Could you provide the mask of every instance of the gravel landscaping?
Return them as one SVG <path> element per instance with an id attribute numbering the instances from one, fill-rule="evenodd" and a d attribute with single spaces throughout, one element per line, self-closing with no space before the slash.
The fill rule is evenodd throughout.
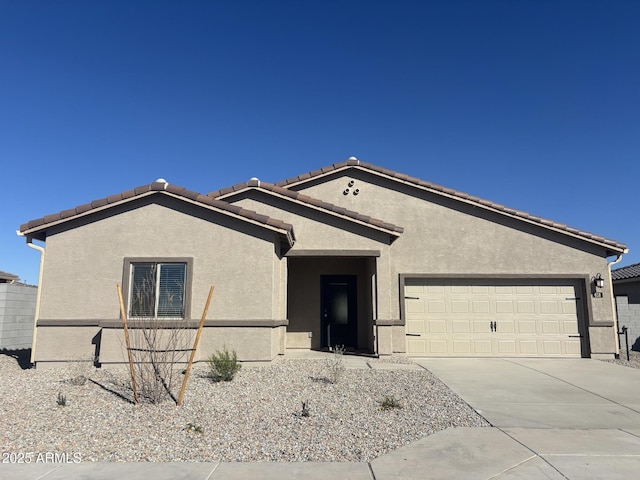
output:
<path id="1" fill-rule="evenodd" d="M 67 371 L 35 369 L 22 370 L 15 358 L 0 354 L 0 445 L 3 452 L 33 454 L 52 452 L 81 455 L 83 461 L 228 461 L 368 461 L 429 434 L 451 427 L 469 426 L 480 427 L 489 424 L 427 370 L 391 369 L 346 369 L 335 384 L 328 381 L 329 372 L 326 360 L 277 360 L 264 367 L 244 366 L 233 381 L 215 383 L 208 377 L 206 364 L 194 365 L 182 407 L 168 401 L 158 405 L 130 403 L 131 393 L 123 386 L 127 379 L 126 372 L 96 369 L 87 372 L 91 380 L 84 385 L 73 385 L 68 380 L 76 373 Z M 381 408 L 384 398 L 396 400 L 401 408 Z M 57 405 L 59 393 L 66 397 L 66 406 Z M 302 416 L 302 402 L 307 402 L 309 416 Z M 372 365 L 382 360 L 370 359 Z"/>
<path id="2" fill-rule="evenodd" d="M 620 358 L 613 360 L 605 360 L 606 362 L 613 363 L 633 368 L 640 369 L 640 352 L 634 351 L 629 351 L 629 360 L 627 360 L 626 350 L 620 352 Z"/>

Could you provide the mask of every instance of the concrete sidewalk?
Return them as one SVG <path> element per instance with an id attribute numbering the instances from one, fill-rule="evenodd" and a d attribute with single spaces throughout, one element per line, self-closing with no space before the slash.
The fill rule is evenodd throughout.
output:
<path id="1" fill-rule="evenodd" d="M 89 479 L 132 479 L 147 478 L 157 480 L 181 479 L 188 480 L 280 479 L 367 479 L 371 480 L 452 479 L 506 480 L 511 479 L 635 479 L 640 471 L 640 371 L 587 359 L 415 359 L 416 364 L 430 370 L 493 424 L 493 428 L 464 428 L 450 429 L 424 438 L 367 463 L 107 463 L 0 465 L 0 479 L 34 480 Z M 359 368 L 372 368 L 363 362 Z"/>

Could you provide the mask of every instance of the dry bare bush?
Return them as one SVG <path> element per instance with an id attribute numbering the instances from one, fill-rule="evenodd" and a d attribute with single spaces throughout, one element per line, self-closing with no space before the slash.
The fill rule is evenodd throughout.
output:
<path id="1" fill-rule="evenodd" d="M 130 350 L 133 363 L 133 374 L 140 399 L 153 403 L 159 403 L 169 398 L 177 402 L 174 390 L 181 382 L 183 368 L 179 368 L 179 363 L 186 363 L 192 347 L 191 334 L 183 317 L 184 299 L 184 280 L 169 275 L 165 278 L 158 274 L 157 264 L 145 264 L 141 269 L 144 273 L 134 279 L 131 294 L 130 318 L 128 320 Z"/>

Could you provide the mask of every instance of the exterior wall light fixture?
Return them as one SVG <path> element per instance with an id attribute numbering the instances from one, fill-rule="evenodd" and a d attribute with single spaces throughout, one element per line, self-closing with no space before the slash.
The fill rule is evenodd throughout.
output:
<path id="1" fill-rule="evenodd" d="M 600 288 L 600 289 L 604 288 L 604 279 L 602 278 L 600 273 L 597 273 L 595 277 L 593 278 L 593 282 L 596 288 Z"/>

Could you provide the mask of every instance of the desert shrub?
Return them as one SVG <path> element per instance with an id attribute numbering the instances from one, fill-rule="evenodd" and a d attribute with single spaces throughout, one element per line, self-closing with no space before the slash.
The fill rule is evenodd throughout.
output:
<path id="1" fill-rule="evenodd" d="M 192 422 L 188 422 L 185 429 L 188 433 L 203 433 L 203 429 L 199 424 Z"/>
<path id="2" fill-rule="evenodd" d="M 235 350 L 230 353 L 226 346 L 224 346 L 222 351 L 218 351 L 210 356 L 207 360 L 209 367 L 211 376 L 214 381 L 231 381 L 239 370 L 241 369 L 241 364 L 238 362 Z"/>
<path id="3" fill-rule="evenodd" d="M 343 358 L 345 351 L 345 347 L 342 345 L 336 345 L 330 358 L 326 360 L 326 365 L 328 372 L 327 378 L 330 383 L 336 384 L 339 380 L 343 373 L 345 369 Z"/>
<path id="4" fill-rule="evenodd" d="M 384 397 L 384 398 L 380 403 L 382 411 L 383 410 L 387 410 L 399 408 L 402 408 L 402 406 L 398 400 L 392 395 L 390 396 L 388 395 Z"/>

